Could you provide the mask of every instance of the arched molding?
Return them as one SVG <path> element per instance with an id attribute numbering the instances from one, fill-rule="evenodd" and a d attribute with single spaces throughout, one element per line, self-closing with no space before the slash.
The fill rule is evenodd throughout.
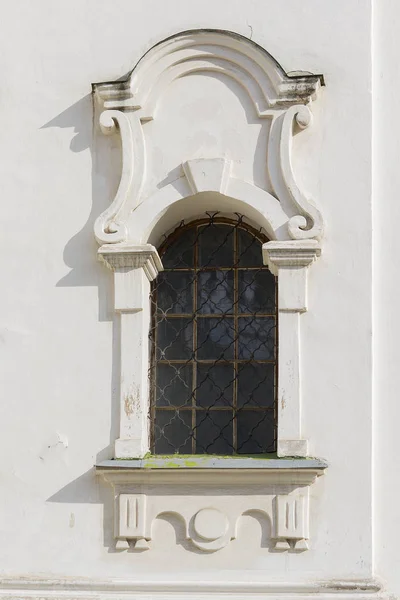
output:
<path id="1" fill-rule="evenodd" d="M 187 161 L 182 167 L 182 177 L 162 188 L 139 205 L 132 213 L 129 226 L 130 235 L 133 242 L 157 245 L 162 236 L 181 221 L 203 216 L 206 211 L 218 211 L 231 214 L 240 212 L 257 226 L 263 227 L 271 240 L 285 239 L 288 218 L 280 203 L 273 195 L 250 183 L 229 176 L 230 170 L 230 162 L 223 159 L 210 159 Z M 172 208 L 179 203 L 179 211 Z"/>
<path id="2" fill-rule="evenodd" d="M 191 30 L 173 36 L 159 43 L 147 52 L 124 81 L 94 85 L 95 92 L 106 108 L 140 110 L 140 118 L 144 121 L 153 119 L 157 100 L 172 81 L 195 72 L 203 71 L 221 72 L 239 82 L 244 88 L 253 102 L 260 118 L 270 116 L 268 109 L 279 106 L 311 102 L 324 80 L 321 75 L 304 74 L 290 77 L 271 55 L 249 39 L 231 32 L 219 30 Z"/>

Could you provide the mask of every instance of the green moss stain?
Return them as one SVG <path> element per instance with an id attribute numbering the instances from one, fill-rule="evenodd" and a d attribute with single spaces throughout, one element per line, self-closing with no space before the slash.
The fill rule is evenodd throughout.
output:
<path id="1" fill-rule="evenodd" d="M 279 458 L 276 453 L 261 454 L 221 455 L 186 455 L 182 454 L 162 455 L 154 455 L 148 453 L 141 459 L 136 458 L 126 459 L 119 459 L 123 460 L 140 461 L 143 468 L 148 469 L 168 469 L 191 468 L 198 468 L 210 466 L 216 461 L 227 460 L 231 461 L 238 460 L 247 460 L 251 461 L 258 460 L 266 461 L 271 460 L 276 460 L 283 461 L 296 459 L 307 461 L 313 457 L 285 457 Z"/>

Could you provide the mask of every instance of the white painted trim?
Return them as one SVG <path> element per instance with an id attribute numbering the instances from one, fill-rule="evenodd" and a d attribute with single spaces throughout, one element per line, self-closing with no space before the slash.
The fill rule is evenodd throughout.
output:
<path id="1" fill-rule="evenodd" d="M 317 477 L 323 474 L 325 466 L 311 467 L 307 468 L 308 461 L 290 461 L 302 466 L 287 468 L 187 468 L 175 463 L 173 457 L 159 467 L 149 459 L 135 462 L 143 466 L 135 468 L 132 460 L 126 468 L 121 460 L 114 466 L 109 461 L 96 467 L 96 471 L 114 490 L 114 514 L 116 550 L 142 551 L 151 549 L 153 525 L 158 516 L 166 513 L 175 515 L 184 526 L 186 540 L 202 551 L 213 552 L 220 550 L 237 537 L 238 523 L 243 515 L 259 515 L 271 525 L 271 546 L 278 552 L 302 552 L 308 549 L 309 527 L 309 489 Z M 197 492 L 192 494 L 191 501 L 187 503 L 186 492 L 189 485 Z M 193 526 L 198 520 L 202 525 L 200 529 Z M 214 494 L 217 485 L 218 495 Z M 256 458 L 248 462 L 257 462 Z M 204 533 L 204 524 L 208 525 Z"/>
<path id="2" fill-rule="evenodd" d="M 315 240 L 295 240 L 297 241 L 269 242 L 263 245 L 263 253 L 264 261 L 278 278 L 278 325 L 279 335 L 278 358 L 278 430 L 277 451 L 279 457 L 292 456 L 308 456 L 308 445 L 307 440 L 302 439 L 301 426 L 301 363 L 300 313 L 307 311 L 307 269 L 321 253 L 320 244 Z"/>
<path id="3" fill-rule="evenodd" d="M 115 442 L 115 457 L 121 458 L 143 457 L 149 449 L 148 420 L 148 363 L 149 359 L 148 344 L 148 327 L 150 320 L 150 308 L 149 303 L 150 283 L 163 268 L 157 251 L 151 244 L 135 245 L 123 244 L 107 244 L 100 247 L 97 258 L 114 272 L 114 309 L 120 319 L 120 428 L 119 437 Z"/>
<path id="4" fill-rule="evenodd" d="M 121 466 L 113 468 L 101 464 L 96 466 L 96 473 L 112 484 L 135 484 L 152 484 L 173 485 L 177 487 L 183 487 L 190 483 L 201 484 L 205 486 L 213 486 L 217 483 L 228 486 L 253 485 L 301 485 L 312 485 L 317 478 L 323 474 L 325 467 L 296 468 L 252 469 L 245 468 L 239 469 L 210 468 L 196 469 L 182 467 L 172 468 L 155 468 L 149 467 L 134 469 Z M 170 463 L 175 462 L 172 457 Z"/>
<path id="5" fill-rule="evenodd" d="M 193 30 L 180 33 L 165 40 L 155 46 L 144 55 L 125 81 L 93 84 L 93 88 L 97 97 L 106 109 L 129 109 L 138 111 L 143 122 L 154 118 L 157 101 L 171 82 L 198 71 L 219 72 L 239 82 L 247 92 L 255 107 L 259 117 L 269 116 L 268 111 L 271 107 L 311 102 L 324 80 L 321 75 L 306 74 L 290 78 L 273 57 L 263 49 L 244 37 L 230 32 L 217 30 Z"/>
<path id="6" fill-rule="evenodd" d="M 121 138 L 122 152 L 122 172 L 119 186 L 113 202 L 96 220 L 94 230 L 96 239 L 99 244 L 105 243 L 112 244 L 120 242 L 126 239 L 128 234 L 126 223 L 132 207 L 126 201 L 128 197 L 139 198 L 142 189 L 145 173 L 145 144 L 143 131 L 138 118 L 134 115 L 128 116 L 120 111 L 114 110 L 102 111 L 100 118 L 100 127 L 102 132 L 107 135 L 119 132 Z"/>
<path id="7" fill-rule="evenodd" d="M 316 97 L 323 77 L 314 75 L 288 77 L 282 68 L 267 52 L 244 37 L 224 31 L 197 30 L 181 33 L 158 44 L 141 59 L 126 81 L 94 84 L 93 88 L 100 110 L 100 128 L 106 135 L 119 131 L 122 144 L 123 162 L 120 186 L 111 205 L 96 221 L 95 234 L 98 243 L 145 242 L 167 208 L 180 199 L 207 191 L 213 191 L 241 201 L 258 212 L 260 219 L 267 222 L 266 228 L 271 239 L 302 239 L 321 238 L 323 230 L 322 215 L 297 185 L 292 164 L 292 141 L 294 134 L 309 126 L 313 119 L 308 105 Z M 156 117 L 156 104 L 173 81 L 177 78 L 181 79 L 194 72 L 220 73 L 234 79 L 246 90 L 256 109 L 260 119 L 266 118 L 272 121 L 265 160 L 275 195 L 249 184 L 247 194 L 243 198 L 230 177 L 230 163 L 223 156 L 196 158 L 181 156 L 182 173 L 186 178 L 186 188 L 182 194 L 172 189 L 166 194 L 164 189 L 157 196 L 157 204 L 141 196 L 147 166 L 143 128 L 146 122 Z M 135 212 L 135 224 L 131 224 L 130 215 Z M 142 202 L 145 211 L 136 211 Z"/>
<path id="8" fill-rule="evenodd" d="M 309 106 L 321 85 L 321 78 L 312 74 L 290 79 L 269 54 L 245 38 L 222 31 L 197 30 L 175 35 L 152 48 L 135 67 L 126 81 L 94 85 L 94 92 L 101 109 L 100 124 L 104 133 L 121 132 L 123 165 L 120 187 L 112 204 L 96 221 L 95 234 L 98 241 L 107 243 L 100 248 L 99 256 L 115 273 L 115 310 L 121 313 L 122 340 L 121 349 L 124 378 L 121 388 L 121 414 L 138 403 L 133 399 L 140 396 L 140 410 L 145 411 L 148 402 L 145 398 L 148 351 L 140 348 L 131 338 L 136 330 L 137 344 L 144 346 L 150 321 L 147 303 L 149 286 L 142 276 L 142 269 L 151 282 L 162 268 L 157 252 L 148 242 L 158 244 L 161 238 L 181 221 L 200 217 L 208 210 L 230 213 L 239 212 L 264 229 L 271 240 L 263 249 L 265 262 L 278 277 L 279 303 L 279 383 L 278 456 L 307 456 L 308 446 L 301 433 L 300 329 L 299 314 L 307 310 L 307 268 L 320 253 L 319 239 L 323 232 L 322 215 L 297 185 L 292 164 L 292 142 L 294 134 L 311 125 L 312 116 Z M 156 118 L 156 103 L 172 81 L 200 70 L 213 73 L 217 71 L 234 78 L 246 89 L 260 117 L 272 120 L 266 162 L 273 193 L 232 176 L 232 162 L 224 156 L 202 157 L 181 156 L 177 178 L 147 197 L 141 197 L 142 184 L 146 173 L 145 148 L 142 128 L 148 120 Z M 116 445 L 118 458 L 141 457 L 148 447 L 147 425 L 143 412 L 134 428 L 133 417 L 121 417 L 121 438 Z M 140 442 L 139 421 L 144 426 Z"/>
<path id="9" fill-rule="evenodd" d="M 367 600 L 371 599 L 382 600 L 386 597 L 379 582 L 371 579 L 356 581 L 341 581 L 289 582 L 253 581 L 249 572 L 248 579 L 223 580 L 213 579 L 185 580 L 184 576 L 180 580 L 168 579 L 157 579 L 156 573 L 151 579 L 133 580 L 114 579 L 110 580 L 82 578 L 37 578 L 29 576 L 5 577 L 0 578 L 0 599 L 17 598 L 22 600 L 29 599 L 56 600 L 60 599 L 69 600 L 120 599 L 121 595 L 128 600 L 140 600 L 157 597 L 168 600 L 176 600 L 177 595 L 185 594 L 185 599 L 194 600 L 204 600 L 205 596 L 215 598 L 228 598 L 232 600 L 270 598 L 275 600 L 278 594 L 280 600 L 292 600 L 296 599 L 311 600 L 317 595 L 320 600 L 329 600 L 334 596 L 346 600 Z"/>

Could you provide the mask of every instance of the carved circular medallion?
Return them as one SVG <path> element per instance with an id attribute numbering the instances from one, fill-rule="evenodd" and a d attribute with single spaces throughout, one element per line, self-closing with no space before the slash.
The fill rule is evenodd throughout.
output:
<path id="1" fill-rule="evenodd" d="M 213 508 L 206 508 L 200 510 L 195 516 L 193 525 L 196 534 L 205 540 L 215 540 L 225 535 L 228 529 L 229 524 L 226 515 L 217 509 Z"/>

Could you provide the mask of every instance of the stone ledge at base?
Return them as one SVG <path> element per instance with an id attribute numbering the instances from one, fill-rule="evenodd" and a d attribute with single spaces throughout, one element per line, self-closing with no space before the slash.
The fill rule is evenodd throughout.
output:
<path id="1" fill-rule="evenodd" d="M 225 598 L 233 600 L 270 598 L 275 600 L 278 594 L 280 600 L 291 600 L 297 597 L 303 600 L 312 600 L 317 594 L 319 600 L 328 600 L 337 595 L 343 600 L 389 600 L 389 594 L 385 594 L 377 581 L 370 579 L 359 581 L 344 581 L 278 582 L 256 581 L 239 579 L 235 581 L 219 580 L 207 580 L 191 581 L 167 579 L 163 580 L 152 579 L 147 581 L 121 580 L 105 580 L 70 578 L 37 578 L 26 576 L 19 577 L 4 577 L 0 579 L 0 600 L 13 598 L 23 600 L 27 599 L 42 600 L 94 600 L 92 599 L 116 600 L 122 596 L 127 600 L 141 600 L 149 598 L 159 598 L 163 600 L 176 600 L 177 594 L 185 594 L 185 600 L 204 600 L 206 595 L 214 600 Z"/>
<path id="2" fill-rule="evenodd" d="M 233 457 L 206 456 L 202 457 L 194 456 L 183 457 L 170 455 L 172 456 L 162 457 L 153 456 L 148 458 L 136 459 L 116 459 L 104 461 L 96 465 L 96 470 L 111 469 L 195 469 L 267 469 L 324 469 L 328 467 L 328 463 L 325 460 L 317 458 L 279 458 Z"/>

